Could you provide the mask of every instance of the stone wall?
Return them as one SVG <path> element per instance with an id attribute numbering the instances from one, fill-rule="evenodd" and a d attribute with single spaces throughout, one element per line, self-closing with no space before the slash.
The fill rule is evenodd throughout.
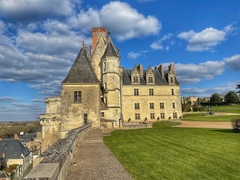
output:
<path id="1" fill-rule="evenodd" d="M 65 138 L 59 140 L 46 150 L 38 157 L 36 158 L 35 163 L 40 162 L 37 166 L 34 163 L 35 167 L 22 179 L 27 180 L 37 180 L 41 179 L 52 180 L 63 180 L 67 179 L 68 172 L 71 165 L 71 163 L 75 149 L 77 145 L 89 132 L 92 128 L 92 124 L 89 123 L 81 127 L 72 130 L 68 132 Z"/>
<path id="2" fill-rule="evenodd" d="M 165 120 L 169 119 L 169 117 L 173 118 L 173 112 L 177 113 L 177 118 L 178 118 L 183 115 L 182 114 L 181 106 L 180 91 L 180 87 L 178 86 L 164 85 L 124 85 L 122 91 L 122 110 L 124 122 L 129 122 L 127 121 L 131 120 L 131 122 L 142 122 L 145 120 Z M 139 91 L 139 96 L 134 96 L 134 89 L 138 89 Z M 135 120 L 135 116 L 136 112 L 140 114 L 140 118 L 139 120 Z M 153 89 L 154 95 L 150 96 L 149 93 L 149 89 Z M 135 109 L 134 103 L 139 103 L 139 109 Z M 152 119 L 150 117 L 150 113 L 154 113 L 156 118 Z M 154 103 L 154 108 L 150 109 L 150 103 Z M 160 108 L 160 103 L 164 103 L 164 108 Z M 165 118 L 161 118 L 161 113 L 165 113 Z M 174 96 L 171 92 L 172 88 L 174 92 Z M 175 107 L 174 109 L 173 107 L 173 102 Z"/>

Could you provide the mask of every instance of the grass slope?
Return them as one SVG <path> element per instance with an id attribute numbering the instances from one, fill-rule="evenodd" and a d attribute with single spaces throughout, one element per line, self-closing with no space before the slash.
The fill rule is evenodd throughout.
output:
<path id="1" fill-rule="evenodd" d="M 113 131 L 110 137 L 104 137 L 104 142 L 132 176 L 135 180 L 148 179 L 185 179 L 239 179 L 240 175 L 239 166 L 240 168 L 240 158 L 239 154 L 240 144 L 240 134 L 234 133 L 230 130 L 202 129 L 178 128 L 170 127 L 168 122 L 159 122 L 155 124 L 153 129 L 125 130 L 117 130 Z"/>

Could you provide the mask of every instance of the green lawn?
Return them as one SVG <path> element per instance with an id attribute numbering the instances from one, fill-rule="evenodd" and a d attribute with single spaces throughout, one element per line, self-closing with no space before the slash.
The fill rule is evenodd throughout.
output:
<path id="1" fill-rule="evenodd" d="M 183 115 L 183 119 L 181 120 L 194 121 L 200 121 L 217 122 L 231 122 L 232 119 L 235 119 L 240 118 L 240 115 L 218 115 L 216 114 L 212 115 L 206 114 L 206 116 L 202 116 L 202 113 L 195 113 L 191 114 L 187 114 Z"/>
<path id="2" fill-rule="evenodd" d="M 116 130 L 108 137 L 104 137 L 104 142 L 115 155 L 131 175 L 135 179 L 151 180 L 158 179 L 170 179 L 168 180 L 177 179 L 239 179 L 240 175 L 240 158 L 239 154 L 240 144 L 240 134 L 234 133 L 230 130 L 179 128 L 170 127 L 167 122 L 159 122 L 154 124 L 153 129 L 125 130 Z"/>
<path id="3" fill-rule="evenodd" d="M 236 113 L 240 113 L 240 105 L 235 105 L 231 106 L 211 106 L 212 110 L 215 112 L 221 112 Z"/>

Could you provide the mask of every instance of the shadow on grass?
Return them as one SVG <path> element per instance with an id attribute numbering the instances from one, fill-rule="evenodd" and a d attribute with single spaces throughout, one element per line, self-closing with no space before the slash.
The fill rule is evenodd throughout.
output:
<path id="1" fill-rule="evenodd" d="M 226 133 L 237 133 L 233 131 L 235 130 L 231 129 L 213 129 L 215 130 L 210 130 L 212 131 Z"/>

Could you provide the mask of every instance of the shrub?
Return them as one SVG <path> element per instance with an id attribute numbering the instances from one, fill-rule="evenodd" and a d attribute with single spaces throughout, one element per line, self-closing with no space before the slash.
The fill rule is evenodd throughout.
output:
<path id="1" fill-rule="evenodd" d="M 240 133 L 240 118 L 238 119 L 232 119 L 232 123 L 233 131 L 237 133 Z"/>

